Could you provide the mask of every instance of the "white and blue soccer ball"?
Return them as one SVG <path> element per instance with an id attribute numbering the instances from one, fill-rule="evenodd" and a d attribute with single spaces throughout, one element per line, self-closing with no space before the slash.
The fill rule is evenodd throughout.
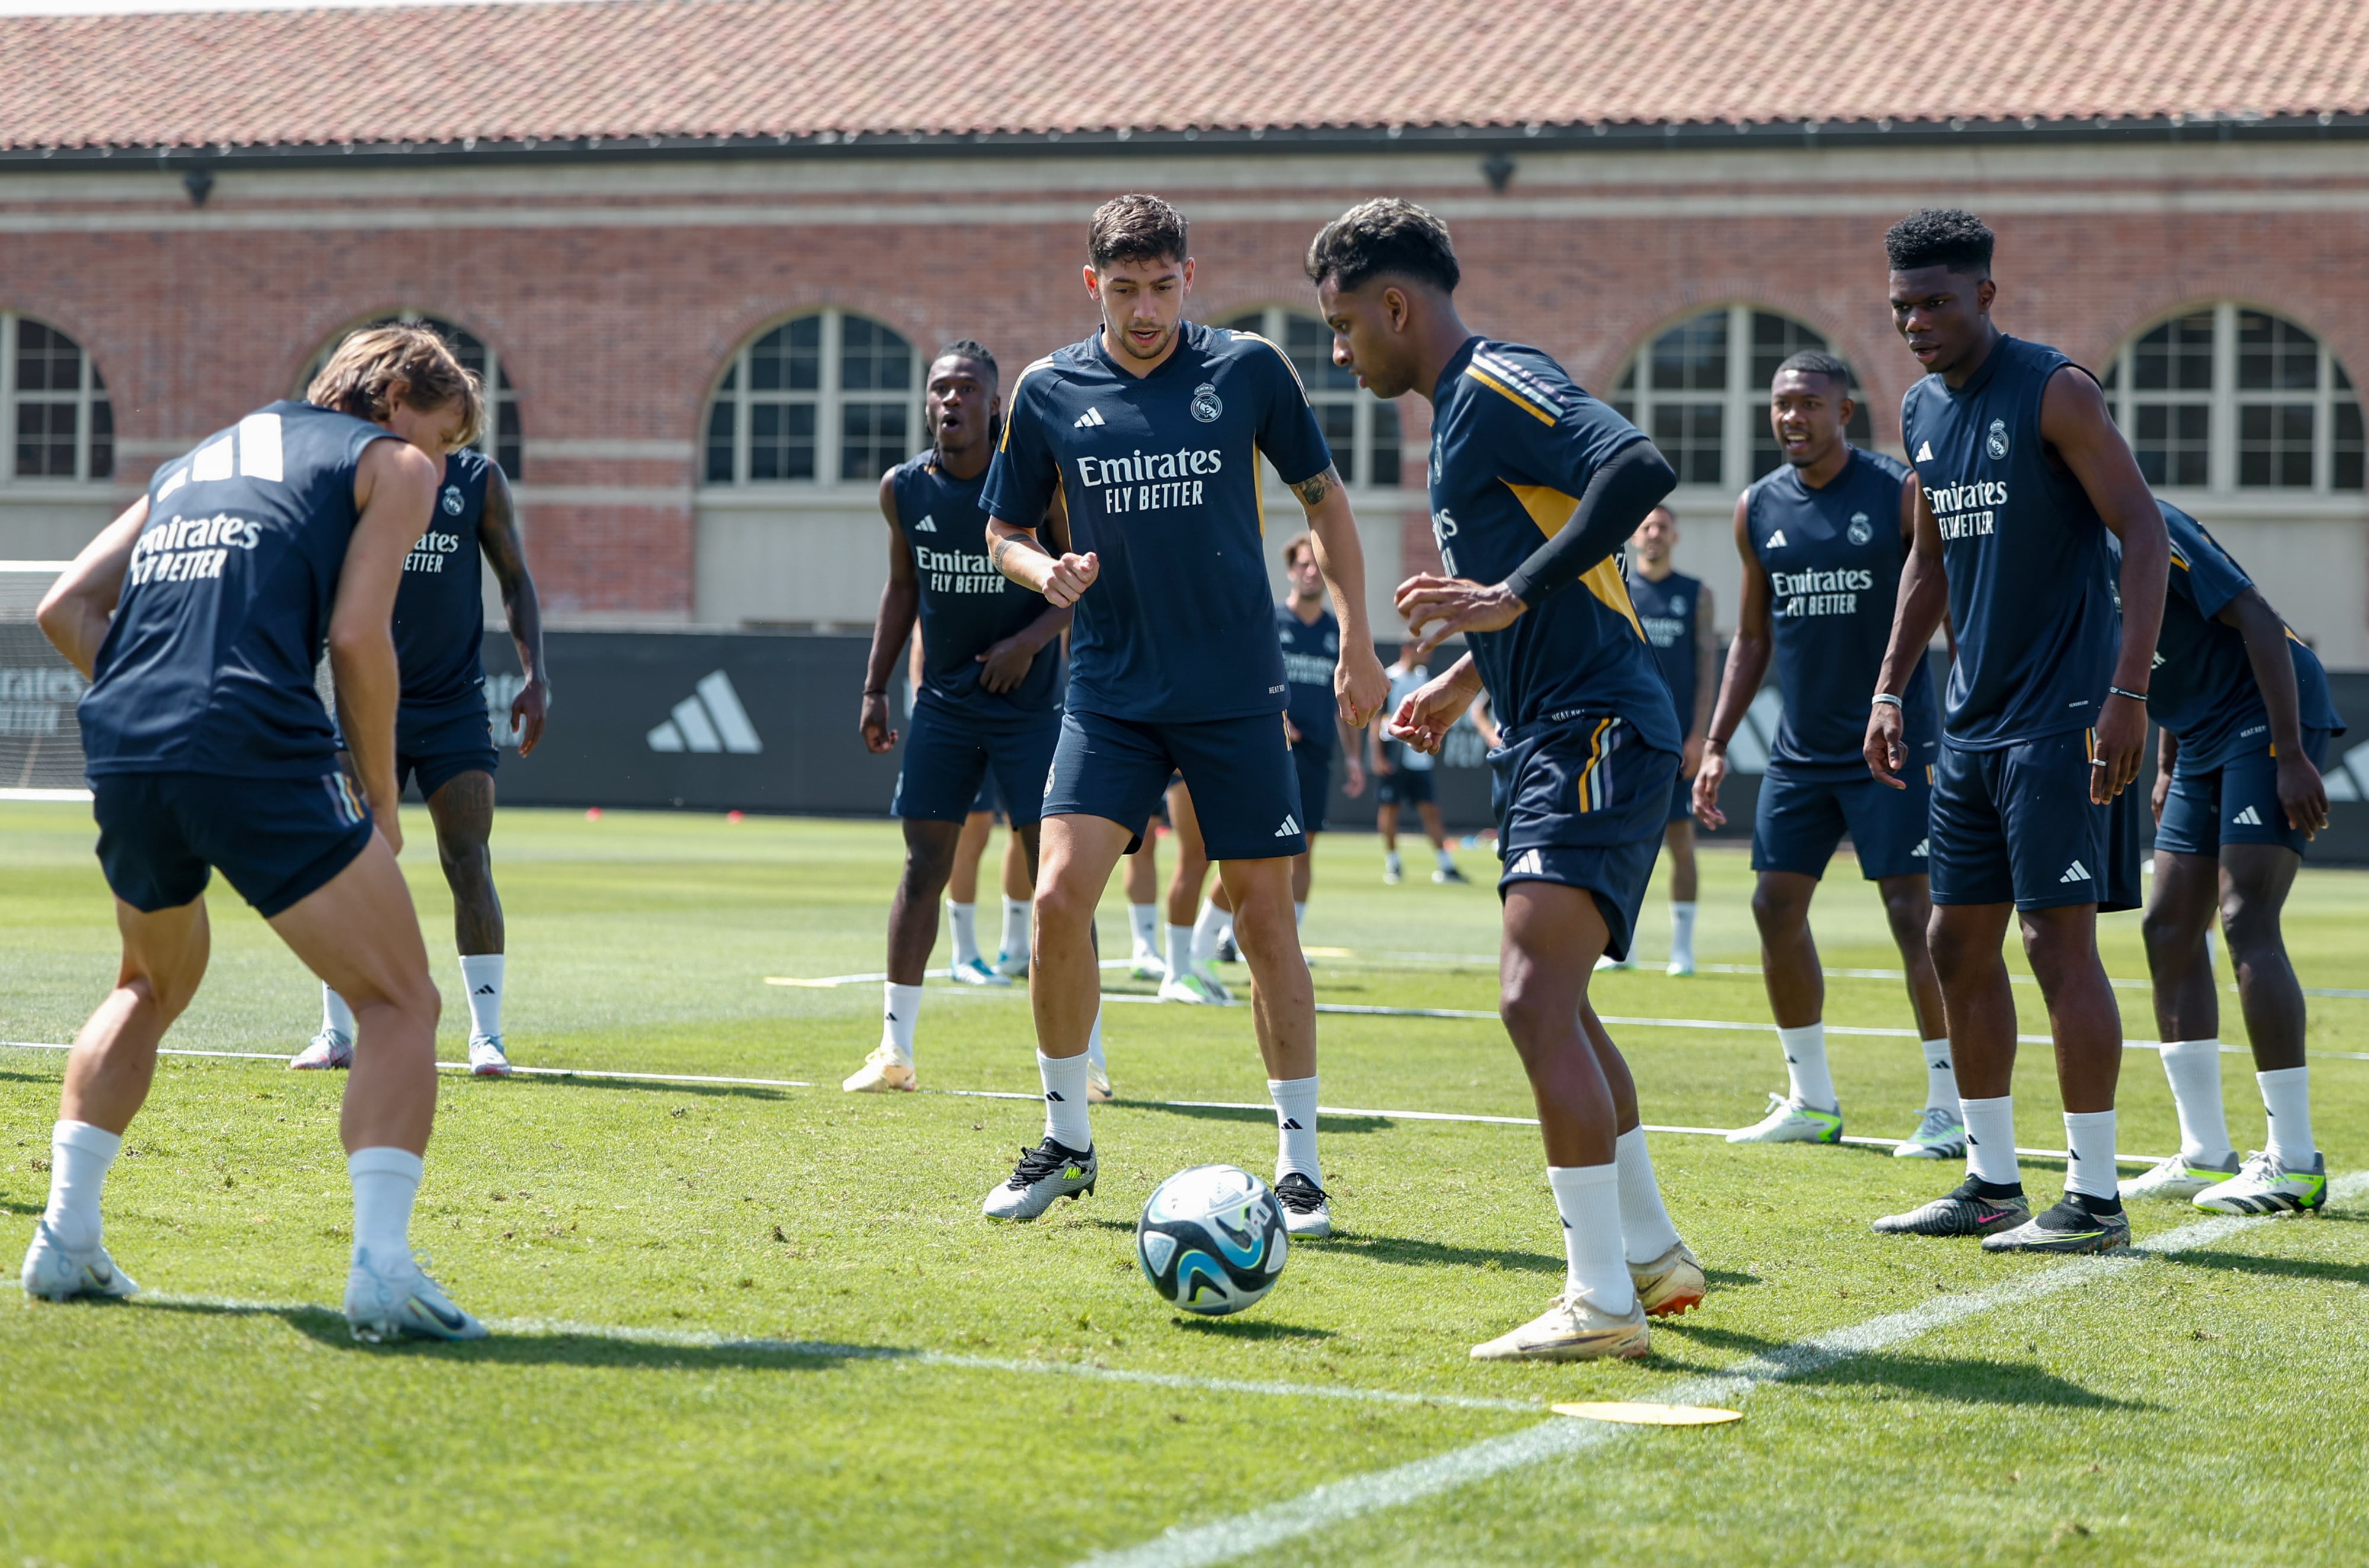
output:
<path id="1" fill-rule="evenodd" d="M 1265 1181 L 1234 1166 L 1217 1164 L 1191 1168 L 1168 1177 L 1152 1194 L 1138 1223 L 1138 1261 L 1161 1298 L 1185 1310 L 1212 1316 L 1236 1313 L 1256 1304 L 1274 1288 L 1287 1261 L 1288 1239 L 1277 1201 Z"/>

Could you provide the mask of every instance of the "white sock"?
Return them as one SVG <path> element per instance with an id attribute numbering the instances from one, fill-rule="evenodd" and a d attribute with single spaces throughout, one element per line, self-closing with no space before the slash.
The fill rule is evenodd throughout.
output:
<path id="1" fill-rule="evenodd" d="M 1562 1223 L 1567 1260 L 1567 1288 L 1581 1294 L 1597 1310 L 1619 1316 L 1631 1310 L 1636 1299 L 1625 1256 L 1616 1164 L 1587 1167 L 1548 1167 L 1548 1176 Z"/>
<path id="2" fill-rule="evenodd" d="M 1090 1033 L 1087 1057 L 1090 1061 L 1100 1067 L 1107 1073 L 1107 1063 L 1103 1033 L 1103 1015 L 1099 1003 Z"/>
<path id="3" fill-rule="evenodd" d="M 1673 901 L 1670 906 L 1672 927 L 1671 960 L 1691 967 L 1694 961 L 1694 933 L 1698 907 L 1694 901 Z"/>
<path id="4" fill-rule="evenodd" d="M 2066 1192 L 2103 1199 L 2119 1199 L 2118 1175 L 2115 1162 L 2116 1113 L 2112 1110 L 2092 1113 L 2064 1113 L 2063 1117 L 2067 1141 L 2068 1156 Z"/>
<path id="5" fill-rule="evenodd" d="M 2175 1104 L 2182 1142 L 2180 1152 L 2187 1159 L 2218 1158 L 2235 1151 L 2226 1124 L 2220 1048 L 2217 1039 L 2162 1043 L 2159 1051 Z"/>
<path id="6" fill-rule="evenodd" d="M 1037 1058 L 1047 1110 L 1045 1135 L 1075 1152 L 1088 1152 L 1093 1148 L 1088 1099 L 1088 1054 L 1056 1059 L 1038 1053 Z"/>
<path id="7" fill-rule="evenodd" d="M 62 1247 L 73 1253 L 98 1245 L 102 1237 L 100 1196 L 104 1177 L 121 1147 L 121 1137 L 86 1122 L 60 1119 L 53 1126 L 51 1192 L 43 1219 Z"/>
<path id="8" fill-rule="evenodd" d="M 1232 919 L 1230 912 L 1218 909 L 1213 903 L 1206 900 L 1192 932 L 1192 953 L 1196 966 L 1205 966 L 1213 961 L 1221 933 Z"/>
<path id="9" fill-rule="evenodd" d="M 1308 905 L 1305 900 L 1295 901 L 1294 907 L 1296 929 L 1303 925 Z"/>
<path id="10" fill-rule="evenodd" d="M 1927 1108 L 1944 1110 L 1955 1115 L 1959 1113 L 1960 1100 L 1950 1051 L 1950 1042 L 1945 1038 L 1921 1041 L 1928 1075 Z"/>
<path id="11" fill-rule="evenodd" d="M 957 903 L 948 900 L 947 907 L 953 946 L 951 966 L 964 968 L 979 958 L 976 929 L 976 903 Z"/>
<path id="12" fill-rule="evenodd" d="M 1449 851 L 1444 846 L 1435 847 L 1435 857 L 1437 867 L 1442 870 L 1455 870 L 1455 863 Z"/>
<path id="13" fill-rule="evenodd" d="M 1014 899 L 1007 896 L 1002 899 L 1003 916 L 1000 957 L 1003 959 L 1017 959 L 1024 963 L 1030 953 L 1030 923 L 1033 899 Z"/>
<path id="14" fill-rule="evenodd" d="M 1392 872 L 1399 872 L 1402 870 L 1402 864 L 1400 853 L 1395 849 L 1386 852 L 1386 867 Z"/>
<path id="15" fill-rule="evenodd" d="M 1780 1027 L 1778 1031 L 1787 1067 L 1791 1097 L 1809 1106 L 1830 1111 L 1839 1108 L 1827 1063 L 1823 1023 L 1791 1028 Z"/>
<path id="16" fill-rule="evenodd" d="M 504 984 L 505 954 L 463 955 L 459 959 L 470 1014 L 473 1036 L 501 1037 L 501 1006 Z"/>
<path id="17" fill-rule="evenodd" d="M 1160 921 L 1158 904 L 1130 904 L 1128 908 L 1130 927 L 1137 953 L 1157 954 Z"/>
<path id="18" fill-rule="evenodd" d="M 349 1043 L 355 1038 L 358 1026 L 350 1006 L 325 982 L 323 986 L 323 1030 L 339 1033 Z"/>
<path id="19" fill-rule="evenodd" d="M 1172 979 L 1182 979 L 1194 967 L 1195 926 L 1168 924 L 1166 928 L 1166 964 Z"/>
<path id="20" fill-rule="evenodd" d="M 2020 1175 L 2014 1150 L 2012 1095 L 1991 1098 L 1961 1100 L 1962 1117 L 1968 1135 L 1967 1167 L 1969 1174 L 1995 1185 L 2020 1186 Z"/>
<path id="21" fill-rule="evenodd" d="M 1637 1264 L 1651 1263 L 1680 1241 L 1661 1197 L 1642 1126 L 1617 1138 L 1615 1167 L 1618 1174 L 1618 1196 L 1627 1261 Z"/>
<path id="22" fill-rule="evenodd" d="M 1276 1174 L 1277 1180 L 1296 1171 L 1322 1189 L 1322 1181 L 1317 1144 L 1318 1077 L 1312 1075 L 1302 1079 L 1288 1081 L 1267 1080 L 1267 1086 L 1277 1114 L 1279 1143 Z"/>
<path id="23" fill-rule="evenodd" d="M 408 1230 L 415 1198 L 425 1169 L 421 1156 L 396 1148 L 378 1147 L 358 1150 L 348 1156 L 354 1197 L 354 1262 L 375 1264 L 382 1269 L 409 1261 Z"/>
<path id="24" fill-rule="evenodd" d="M 2268 1117 L 2268 1150 L 2285 1169 L 2309 1169 L 2317 1153 L 2310 1120 L 2307 1065 L 2256 1074 Z"/>
<path id="25" fill-rule="evenodd" d="M 910 1063 L 913 1059 L 915 1032 L 923 988 L 921 984 L 902 985 L 890 981 L 884 984 L 884 1024 L 882 1043 L 894 1047 L 903 1059 Z"/>

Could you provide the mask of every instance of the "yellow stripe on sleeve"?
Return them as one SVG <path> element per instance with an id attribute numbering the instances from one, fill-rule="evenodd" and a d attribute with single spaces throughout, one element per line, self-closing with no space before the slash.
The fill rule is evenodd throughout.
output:
<path id="1" fill-rule="evenodd" d="M 1555 415 L 1498 378 L 1475 366 L 1468 365 L 1464 373 L 1472 380 L 1498 393 L 1537 419 L 1551 426 L 1556 422 Z"/>

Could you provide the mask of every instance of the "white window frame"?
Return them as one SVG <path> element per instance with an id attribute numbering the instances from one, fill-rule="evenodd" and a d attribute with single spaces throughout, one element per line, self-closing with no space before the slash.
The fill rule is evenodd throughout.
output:
<path id="1" fill-rule="evenodd" d="M 1305 390 L 1312 406 L 1345 406 L 1352 410 L 1351 471 L 1343 481 L 1353 489 L 1397 490 L 1405 487 L 1411 472 L 1419 475 L 1423 466 L 1420 454 L 1411 450 L 1405 435 L 1406 417 L 1396 406 L 1358 388 L 1335 389 L 1306 384 Z M 1253 329 L 1289 357 L 1288 322 L 1295 316 L 1313 324 L 1330 338 L 1331 329 L 1312 312 L 1276 303 L 1229 312 L 1219 325 L 1231 326 L 1255 315 L 1261 324 Z M 1387 406 L 1400 418 L 1399 478 L 1393 485 L 1378 485 L 1372 478 L 1379 410 Z"/>
<path id="2" fill-rule="evenodd" d="M 27 318 L 15 312 L 0 311 L 0 436 L 6 443 L 0 451 L 0 486 L 105 486 L 112 481 L 113 458 L 120 452 L 120 432 L 111 435 L 109 474 L 94 475 L 90 472 L 95 406 L 104 403 L 111 406 L 111 396 L 96 369 L 94 356 L 80 341 L 46 320 L 32 318 L 33 323 L 66 338 L 79 352 L 78 387 L 71 395 L 47 390 L 20 394 L 17 384 L 19 324 Z M 17 408 L 24 403 L 52 406 L 70 403 L 75 411 L 74 465 L 73 475 L 17 474 Z"/>
<path id="3" fill-rule="evenodd" d="M 2202 404 L 2210 409 L 2207 441 L 2207 481 L 2200 492 L 2218 499 L 2346 497 L 2359 492 L 2335 489 L 2332 484 L 2336 409 L 2348 400 L 2358 404 L 2362 395 L 2357 380 L 2349 389 L 2336 384 L 2340 364 L 2324 337 L 2281 312 L 2244 301 L 2222 300 L 2209 303 L 2192 303 L 2154 316 L 2126 337 L 2111 361 L 2105 395 L 2116 422 L 2135 449 L 2134 420 L 2138 403 Z M 2247 405 L 2308 403 L 2314 409 L 2311 486 L 2241 486 L 2238 482 L 2239 409 Z M 2249 312 L 2266 315 L 2310 337 L 2318 352 L 2314 389 L 2282 393 L 2242 390 L 2237 385 L 2239 350 L 2237 316 Z M 2206 393 L 2140 389 L 2134 385 L 2135 350 L 2140 338 L 2172 320 L 2209 311 L 2214 316 L 2212 387 Z M 2170 495 L 2200 493 L 2197 486 L 2165 486 Z"/>
<path id="4" fill-rule="evenodd" d="M 895 404 L 896 397 L 875 393 L 847 394 L 842 386 L 843 325 L 853 316 L 888 329 L 908 344 L 914 360 L 905 400 L 911 452 L 920 451 L 923 437 L 922 403 L 928 366 L 913 338 L 892 324 L 864 313 L 830 307 L 817 311 L 802 311 L 773 320 L 748 336 L 718 372 L 703 410 L 696 445 L 700 487 L 764 494 L 784 491 L 809 492 L 851 485 L 877 486 L 879 474 L 849 475 L 839 473 L 844 442 L 843 412 L 848 403 Z M 756 403 L 811 403 L 816 409 L 816 471 L 813 479 L 750 480 L 751 406 Z M 812 393 L 751 395 L 750 358 L 756 341 L 797 321 L 820 317 L 818 385 Z M 707 477 L 709 431 L 715 406 L 727 398 L 733 404 L 733 475 L 727 482 Z"/>
<path id="5" fill-rule="evenodd" d="M 424 326 L 465 333 L 481 346 L 484 357 L 481 395 L 485 406 L 483 425 L 475 449 L 498 465 L 501 410 L 519 407 L 518 392 L 507 383 L 499 351 L 489 338 L 468 325 L 434 312 L 407 307 L 394 312 L 375 313 L 335 332 L 306 364 L 292 396 L 301 401 L 312 381 L 339 344 L 355 332 L 383 325 Z M 523 450 L 525 443 L 521 418 L 520 473 L 504 472 L 513 483 L 523 484 Z"/>
<path id="6" fill-rule="evenodd" d="M 1818 338 L 1824 352 L 1836 352 L 1827 333 L 1796 314 L 1767 303 L 1738 301 L 1690 310 L 1657 324 L 1626 358 L 1604 399 L 1609 405 L 1629 405 L 1632 422 L 1651 438 L 1655 405 L 1687 406 L 1714 404 L 1722 409 L 1719 480 L 1713 482 L 1682 481 L 1682 487 L 1700 494 L 1717 492 L 1732 496 L 1750 483 L 1755 437 L 1768 429 L 1769 388 L 1753 382 L 1753 317 L 1763 315 L 1780 318 Z M 1727 319 L 1727 377 L 1722 391 L 1651 389 L 1642 384 L 1649 375 L 1653 348 L 1661 337 L 1699 318 L 1724 310 Z M 1853 367 L 1852 396 L 1863 395 Z M 1862 444 L 1870 444 L 1863 432 L 1852 438 Z"/>

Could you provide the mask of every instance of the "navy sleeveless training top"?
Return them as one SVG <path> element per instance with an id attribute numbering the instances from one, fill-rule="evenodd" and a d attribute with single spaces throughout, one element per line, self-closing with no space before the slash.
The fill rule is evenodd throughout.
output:
<path id="1" fill-rule="evenodd" d="M 1655 664 L 1669 689 L 1681 734 L 1692 734 L 1698 692 L 1698 633 L 1701 581 L 1674 571 L 1657 583 L 1632 569 L 1629 575 L 1629 593 Z"/>
<path id="2" fill-rule="evenodd" d="M 1906 547 L 1900 532 L 1901 493 L 1909 471 L 1889 456 L 1853 448 L 1845 468 L 1823 488 L 1813 488 L 1788 464 L 1752 485 L 1746 495 L 1746 538 L 1771 582 L 1771 635 L 1784 710 L 1769 761 L 1797 773 L 1865 776 L 1863 744 L 1871 702 L 1889 639 Z M 1921 659 L 1902 695 L 1910 763 L 1921 767 L 1935 762 L 1939 725 L 1930 674 Z"/>
<path id="3" fill-rule="evenodd" d="M 920 617 L 923 653 L 923 686 L 915 698 L 959 706 L 969 716 L 1044 715 L 1060 706 L 1059 637 L 1040 648 L 1021 683 L 1004 693 L 990 692 L 980 686 L 978 654 L 1033 623 L 1049 608 L 1044 598 L 998 573 L 990 563 L 986 542 L 987 513 L 981 504 L 987 472 L 966 481 L 951 477 L 925 453 L 898 465 L 889 475 L 899 528 L 911 553 L 920 587 Z"/>
<path id="4" fill-rule="evenodd" d="M 393 632 L 401 674 L 401 702 L 406 706 L 421 708 L 482 703 L 484 677 L 482 659 L 484 609 L 481 587 L 479 532 L 489 486 L 490 460 L 473 448 L 449 455 L 433 521 L 408 555 L 394 609 Z"/>
<path id="5" fill-rule="evenodd" d="M 2039 429 L 2043 391 L 2055 371 L 2073 362 L 2056 349 L 2002 335 L 1967 383 L 1952 390 L 1940 374 L 1927 375 L 1904 395 L 1903 438 L 1941 533 L 1957 654 L 1946 704 L 1945 735 L 1951 745 L 1969 750 L 1993 749 L 2095 725 L 2111 679 L 2121 636 L 2108 531 L 2078 479 L 2049 463 Z"/>
<path id="6" fill-rule="evenodd" d="M 314 682 L 347 549 L 359 516 L 353 495 L 357 464 L 371 441 L 393 438 L 383 426 L 298 401 L 271 403 L 157 470 L 149 486 L 149 515 L 131 557 L 114 619 L 78 709 L 88 775 L 169 772 L 298 778 L 336 769 L 336 737 Z"/>

